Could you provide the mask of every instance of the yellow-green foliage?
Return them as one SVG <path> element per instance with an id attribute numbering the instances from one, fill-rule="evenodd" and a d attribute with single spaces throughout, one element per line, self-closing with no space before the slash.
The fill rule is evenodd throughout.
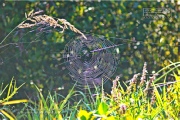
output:
<path id="1" fill-rule="evenodd" d="M 172 63 L 151 76 L 152 77 L 147 77 L 147 72 L 146 68 L 147 64 L 145 62 L 143 69 L 142 74 L 135 74 L 133 78 L 130 80 L 125 91 L 119 83 L 119 76 L 113 81 L 111 95 L 104 94 L 103 88 L 101 92 L 96 88 L 96 94 L 94 94 L 88 89 L 90 97 L 89 97 L 84 93 L 80 91 L 74 91 L 72 87 L 72 89 L 66 97 L 65 96 L 61 102 L 57 98 L 59 94 L 55 93 L 53 96 L 49 94 L 46 99 L 36 85 L 39 95 L 39 100 L 36 102 L 30 102 L 33 104 L 27 107 L 32 108 L 25 111 L 27 114 L 23 116 L 23 119 L 34 120 L 62 120 L 64 119 L 93 120 L 140 120 L 144 119 L 149 120 L 163 120 L 169 119 L 178 120 L 180 117 L 180 81 L 179 76 L 180 68 L 180 62 L 175 62 L 177 63 Z M 21 87 L 16 87 L 16 81 L 13 86 L 11 81 L 8 91 L 7 97 L 1 100 L 0 101 L 0 106 L 5 106 L 11 104 L 15 104 L 23 102 L 27 102 L 27 100 L 22 100 L 8 101 L 17 91 Z M 12 120 L 17 119 L 14 115 L 3 107 L 0 110 L 1 114 Z M 80 100 L 70 104 L 69 100 L 74 96 L 78 95 L 76 94 L 80 95 Z M 165 80 L 168 75 L 172 75 L 175 81 L 169 82 L 165 82 Z M 164 83 L 156 83 L 163 78 L 164 78 Z M 1 90 L 1 96 L 7 86 Z M 157 74 L 164 73 L 159 76 Z M 22 117 L 16 116 L 20 119 Z"/>
<path id="2" fill-rule="evenodd" d="M 88 112 L 85 110 L 80 109 L 77 115 L 78 119 L 81 120 L 94 120 L 94 118 L 98 118 L 102 120 L 112 119 L 121 120 L 130 120 L 153 119 L 160 120 L 171 119 L 175 120 L 180 118 L 180 92 L 179 73 L 180 69 L 179 68 L 180 64 L 178 63 L 172 63 L 170 66 L 174 65 L 173 69 L 175 69 L 178 71 L 174 71 L 173 74 L 176 80 L 174 83 L 166 86 L 165 82 L 159 91 L 158 88 L 158 84 L 153 83 L 159 78 L 156 78 L 157 75 L 155 74 L 147 80 L 145 82 L 146 72 L 146 63 L 144 66 L 142 75 L 140 80 L 138 83 L 138 76 L 141 74 L 137 74 L 131 79 L 130 84 L 127 89 L 128 90 L 124 90 L 121 86 L 118 81 L 119 78 L 117 78 L 113 81 L 113 85 L 111 93 L 111 95 L 107 96 L 102 95 L 101 97 L 101 101 L 96 110 L 95 110 Z M 166 71 L 165 74 L 167 75 Z"/>
<path id="3" fill-rule="evenodd" d="M 17 87 L 16 85 L 16 81 L 13 79 L 12 79 L 9 85 L 9 89 L 7 84 L 4 88 L 3 87 L 2 89 L 3 85 L 2 86 L 0 90 L 0 97 L 3 95 L 7 88 L 8 88 L 7 95 L 5 98 L 1 99 L 0 100 L 0 113 L 2 116 L 2 117 L 6 118 L 6 117 L 11 120 L 15 120 L 16 119 L 15 115 L 10 111 L 12 110 L 10 110 L 5 106 L 9 105 L 22 103 L 27 102 L 29 101 L 26 99 L 17 100 L 13 100 L 9 101 L 17 92 L 18 90 L 23 84 L 21 86 Z"/>

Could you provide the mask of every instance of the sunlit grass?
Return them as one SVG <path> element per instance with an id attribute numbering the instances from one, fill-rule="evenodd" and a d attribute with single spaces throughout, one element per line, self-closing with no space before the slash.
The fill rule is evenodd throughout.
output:
<path id="1" fill-rule="evenodd" d="M 74 87 L 70 90 L 68 95 L 64 97 L 59 94 L 55 92 L 53 95 L 49 93 L 45 98 L 39 88 L 35 85 L 37 89 L 38 95 L 38 101 L 30 101 L 24 111 L 21 110 L 25 115 L 21 117 L 19 116 L 16 117 L 20 119 L 35 120 L 58 120 L 65 119 L 72 120 L 76 119 L 81 120 L 140 120 L 148 119 L 147 120 L 153 119 L 159 120 L 164 119 L 162 120 L 170 119 L 175 120 L 180 118 L 180 81 L 179 77 L 180 69 L 180 62 L 175 62 L 177 63 L 172 63 L 168 66 L 151 75 L 150 77 L 147 77 L 147 72 L 148 72 L 146 68 L 147 64 L 145 63 L 141 74 L 139 73 L 134 75 L 134 77 L 130 80 L 129 84 L 125 83 L 128 89 L 124 89 L 119 82 L 122 78 L 117 77 L 113 82 L 112 90 L 110 95 L 105 93 L 102 87 L 100 90 L 97 86 L 94 94 L 89 88 L 86 92 L 80 91 L 75 91 Z M 7 112 L 3 109 L 5 105 L 13 103 L 27 102 L 26 100 L 12 101 L 8 101 L 14 93 L 9 91 L 6 98 L 0 101 L 2 108 L 0 109 L 1 114 L 4 118 L 15 119 L 15 115 L 13 115 L 11 111 Z M 169 76 L 173 76 L 171 82 L 166 82 L 166 78 Z M 7 91 L 12 90 L 17 92 L 18 88 L 14 87 L 13 89 L 11 83 L 10 84 L 11 89 Z M 0 95 L 4 92 L 3 88 Z M 77 97 L 79 99 L 74 99 Z M 59 98 L 64 99 L 60 100 Z"/>
<path id="2" fill-rule="evenodd" d="M 18 87 L 16 86 L 16 82 L 13 78 L 8 86 L 7 84 L 4 88 L 2 83 L 2 86 L 1 84 L 0 95 L 0 117 L 4 119 L 7 118 L 11 120 L 15 120 L 16 118 L 15 116 L 9 108 L 8 106 L 14 104 L 16 104 L 28 102 L 28 100 L 27 99 L 15 100 L 9 100 L 13 98 L 13 97 L 17 92 L 20 88 L 21 87 L 24 85 L 22 83 L 22 85 Z M 5 98 L 1 98 L 2 96 L 7 89 L 7 94 Z"/>
<path id="3" fill-rule="evenodd" d="M 87 110 L 80 110 L 78 114 L 78 118 L 86 120 L 90 119 L 89 115 L 91 112 L 91 118 L 112 119 L 118 119 L 116 120 L 123 119 L 127 120 L 146 119 L 176 119 L 180 118 L 180 90 L 179 75 L 175 74 L 180 72 L 179 71 L 180 65 L 178 61 L 177 63 L 173 63 L 167 67 L 167 72 L 163 69 L 154 74 L 149 78 L 146 78 L 146 63 L 144 66 L 142 74 L 140 78 L 139 80 L 139 78 L 140 74 L 136 74 L 131 80 L 126 90 L 124 90 L 118 81 L 119 81 L 117 77 L 113 82 L 113 86 L 112 88 L 111 95 L 107 95 L 101 94 L 100 99 L 101 97 L 98 107 L 98 109 L 94 110 L 96 112 L 92 113 L 92 111 L 87 112 Z M 160 83 L 154 83 L 161 79 L 163 77 L 165 81 L 166 76 L 171 72 L 168 71 L 172 71 L 176 81 L 174 81 L 174 83 L 167 86 L 167 82 L 164 82 L 162 87 L 158 87 Z M 164 74 L 158 77 L 157 78 L 157 73 L 161 73 L 159 72 L 164 72 Z M 172 67 L 173 65 L 173 68 L 169 68 Z"/>

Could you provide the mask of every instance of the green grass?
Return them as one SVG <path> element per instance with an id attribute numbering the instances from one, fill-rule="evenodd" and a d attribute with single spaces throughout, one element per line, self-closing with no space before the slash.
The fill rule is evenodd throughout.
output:
<path id="1" fill-rule="evenodd" d="M 120 78 L 118 77 L 114 80 L 112 88 L 111 95 L 104 93 L 103 89 L 94 88 L 97 90 L 93 94 L 89 88 L 86 93 L 79 91 L 75 91 L 74 87 L 70 90 L 68 96 L 64 97 L 59 94 L 55 92 L 53 95 L 49 93 L 47 97 L 44 97 L 42 93 L 36 85 L 39 100 L 35 102 L 30 100 L 29 99 L 29 103 L 26 103 L 24 109 L 20 111 L 27 114 L 21 115 L 20 113 L 16 116 L 10 114 L 11 113 L 10 109 L 9 115 L 14 119 L 39 120 L 56 120 L 65 119 L 72 120 L 76 119 L 81 120 L 139 120 L 170 120 L 168 119 L 177 120 L 180 118 L 180 75 L 180 62 L 175 62 L 177 63 L 172 63 L 155 73 L 151 77 L 147 77 L 146 63 L 145 63 L 141 74 L 135 74 L 134 76 L 128 84 L 126 82 L 127 89 L 122 88 L 122 87 L 119 83 Z M 5 108 L 1 99 L 1 106 L 4 108 L 0 108 L 0 112 L 3 117 L 8 117 L 1 111 Z M 169 82 L 165 82 L 168 76 L 172 76 L 171 78 L 176 81 L 171 83 Z M 7 101 L 9 100 L 8 96 L 12 95 L 8 92 Z M 64 99 L 62 101 L 58 101 L 62 98 Z M 4 92 L 1 90 L 0 95 Z M 12 90 L 17 90 L 16 88 Z"/>
<path id="2" fill-rule="evenodd" d="M 13 78 L 8 86 L 7 84 L 4 88 L 3 86 L 3 82 L 0 88 L 0 119 L 4 119 L 3 120 L 7 118 L 11 120 L 14 120 L 16 118 L 14 114 L 12 112 L 9 107 L 10 105 L 24 103 L 29 101 L 27 99 L 15 100 L 9 100 L 13 98 L 13 97 L 17 92 L 23 84 L 21 86 L 17 87 L 16 84 L 16 82 Z M 6 90 L 7 90 L 7 93 L 5 97 L 3 99 L 3 95 Z"/>

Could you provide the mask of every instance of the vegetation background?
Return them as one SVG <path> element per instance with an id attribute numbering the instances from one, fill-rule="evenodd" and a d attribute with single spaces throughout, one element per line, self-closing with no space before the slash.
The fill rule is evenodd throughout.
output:
<path id="1" fill-rule="evenodd" d="M 169 60 L 173 62 L 180 61 L 180 17 L 180 6 L 179 1 L 170 0 L 170 1 L 127 1 L 82 1 L 77 2 L 73 1 L 51 1 L 47 2 L 30 0 L 28 1 L 15 2 L 11 1 L 0 1 L 0 42 L 20 23 L 25 19 L 25 13 L 28 13 L 32 10 L 36 11 L 43 10 L 45 14 L 57 18 L 64 18 L 85 34 L 91 33 L 97 35 L 102 35 L 116 44 L 123 44 L 119 46 L 120 54 L 119 64 L 116 72 L 111 79 L 114 79 L 117 75 L 121 76 L 121 81 L 128 81 L 133 75 L 133 74 L 141 72 L 144 62 L 147 62 L 147 67 L 148 71 L 157 71 L 161 68 L 169 64 Z M 57 59 L 62 57 L 61 53 L 68 42 L 76 36 L 71 31 L 67 31 L 64 33 L 54 33 L 49 36 L 46 34 L 40 38 L 41 41 L 35 44 L 29 44 L 22 47 L 18 44 L 16 48 L 9 46 L 0 48 L 0 83 L 9 83 L 13 77 L 17 80 L 17 84 L 27 83 L 19 90 L 19 94 L 15 97 L 20 98 L 29 97 L 35 99 L 35 89 L 31 84 L 33 81 L 45 94 L 48 91 L 57 91 L 62 94 L 67 94 L 68 90 L 72 88 L 71 79 L 66 70 L 62 70 L 62 67 Z M 165 13 L 165 18 L 144 18 L 143 13 L 143 8 L 168 8 L 171 13 Z M 0 46 L 11 43 L 18 43 L 20 39 L 16 39 L 17 38 L 12 36 L 7 38 Z M 31 34 L 24 37 L 23 42 L 35 39 L 35 35 Z M 109 87 L 110 83 L 107 83 L 107 92 Z M 140 41 L 134 43 L 130 40 Z M 63 87 L 65 88 L 63 90 L 57 89 Z"/>

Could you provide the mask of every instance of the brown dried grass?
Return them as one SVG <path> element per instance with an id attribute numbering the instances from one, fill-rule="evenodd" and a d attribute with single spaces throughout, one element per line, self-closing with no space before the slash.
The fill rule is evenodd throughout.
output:
<path id="1" fill-rule="evenodd" d="M 60 19 L 58 18 L 56 19 L 50 16 L 46 15 L 38 15 L 44 11 L 40 11 L 36 12 L 32 11 L 27 15 L 25 12 L 26 20 L 21 23 L 16 27 L 21 28 L 29 28 L 33 27 L 37 25 L 43 25 L 50 26 L 55 28 L 57 27 L 62 29 L 61 33 L 62 32 L 64 32 L 64 30 L 69 29 L 76 33 L 80 34 L 86 39 L 87 39 L 86 37 L 81 31 L 74 27 L 74 25 L 73 25 L 66 20 L 64 19 Z M 26 23 L 27 20 L 31 22 Z"/>

